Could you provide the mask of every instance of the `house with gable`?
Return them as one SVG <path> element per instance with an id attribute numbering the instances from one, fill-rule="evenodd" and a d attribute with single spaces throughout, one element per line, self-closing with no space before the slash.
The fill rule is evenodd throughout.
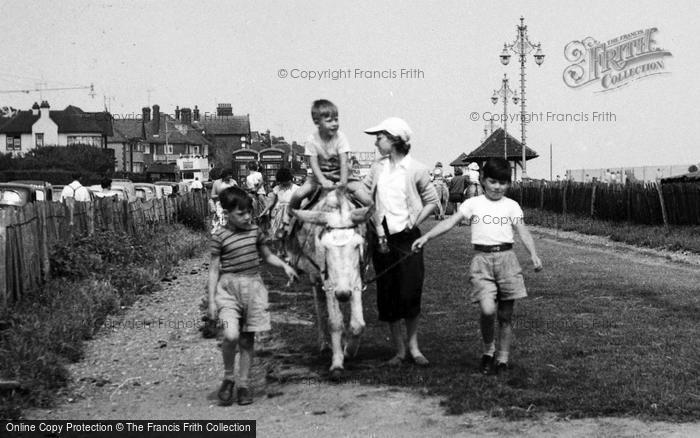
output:
<path id="1" fill-rule="evenodd" d="M 3 153 L 22 154 L 38 147 L 49 146 L 66 146 L 76 144 L 83 144 L 101 148 L 107 148 L 107 138 L 113 135 L 112 118 L 109 112 L 86 112 L 77 107 L 70 105 L 63 110 L 51 110 L 47 101 L 42 101 L 41 105 L 35 102 L 30 111 L 16 111 L 0 125 L 0 149 Z"/>
<path id="2" fill-rule="evenodd" d="M 191 119 L 186 118 L 182 120 L 176 119 L 167 114 L 161 113 L 159 105 L 153 105 L 153 117 L 149 108 L 142 108 L 142 118 L 144 134 L 144 142 L 149 146 L 144 152 L 144 159 L 147 164 L 154 162 L 175 162 L 177 158 L 184 155 L 207 156 L 212 143 L 206 139 L 199 128 L 191 123 Z"/>
<path id="3" fill-rule="evenodd" d="M 192 121 L 195 126 L 201 127 L 204 134 L 216 147 L 232 152 L 242 148 L 246 148 L 251 144 L 250 115 L 234 115 L 232 107 L 230 103 L 221 103 L 217 105 L 216 114 L 205 112 L 202 116 L 196 104 L 192 113 L 191 113 L 189 108 L 177 109 L 175 112 L 176 118 L 187 118 L 192 114 Z"/>
<path id="4" fill-rule="evenodd" d="M 126 119 L 114 121 L 114 135 L 107 140 L 110 148 L 114 149 L 119 169 L 134 172 L 145 172 L 149 166 L 157 164 L 176 164 L 180 167 L 187 167 L 188 162 L 205 162 L 213 143 L 204 136 L 200 127 L 192 123 L 191 117 L 175 118 L 160 111 L 159 105 L 153 105 L 152 110 L 148 107 L 142 108 L 142 114 L 140 119 Z M 191 160 L 183 164 L 183 160 Z"/>
<path id="5" fill-rule="evenodd" d="M 127 119 L 117 119 L 113 120 L 113 136 L 108 138 L 107 147 L 114 150 L 117 171 L 123 171 L 141 173 L 145 172 L 145 165 L 144 154 L 147 144 L 145 143 L 144 126 L 141 119 L 133 118 Z"/>

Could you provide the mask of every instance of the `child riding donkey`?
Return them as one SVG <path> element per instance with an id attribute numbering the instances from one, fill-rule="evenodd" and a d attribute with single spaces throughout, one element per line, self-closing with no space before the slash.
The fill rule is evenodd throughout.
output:
<path id="1" fill-rule="evenodd" d="M 319 187 L 326 189 L 332 188 L 337 184 L 339 188 L 345 188 L 348 193 L 363 206 L 367 207 L 373 204 L 370 194 L 366 192 L 362 183 L 350 175 L 349 162 L 348 156 L 351 151 L 349 143 L 345 135 L 339 130 L 338 109 L 335 104 L 327 100 L 321 99 L 313 102 L 311 110 L 312 119 L 317 128 L 307 139 L 305 145 L 305 154 L 310 157 L 310 164 L 313 172 L 306 181 L 291 197 L 289 204 L 290 213 L 287 217 L 285 223 L 285 231 L 287 235 L 291 231 L 289 223 L 292 210 L 299 209 L 303 200 L 312 197 Z M 382 230 L 377 229 L 380 236 L 380 247 L 383 238 L 384 245 L 386 245 L 386 239 Z"/>

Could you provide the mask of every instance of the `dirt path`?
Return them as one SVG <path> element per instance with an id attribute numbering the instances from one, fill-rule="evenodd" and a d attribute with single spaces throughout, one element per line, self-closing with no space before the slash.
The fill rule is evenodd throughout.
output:
<path id="1" fill-rule="evenodd" d="M 567 421 L 548 414 L 533 420 L 508 422 L 477 412 L 456 416 L 446 416 L 438 398 L 425 396 L 419 390 L 411 391 L 385 386 L 367 386 L 352 382 L 332 386 L 309 369 L 281 367 L 285 347 L 274 333 L 259 341 L 252 379 L 257 390 L 254 404 L 244 407 L 219 407 L 214 394 L 221 379 L 221 358 L 215 340 L 200 337 L 198 304 L 206 281 L 206 258 L 201 256 L 181 263 L 163 289 L 142 299 L 120 316 L 109 319 L 95 339 L 88 344 L 85 360 L 71 366 L 72 383 L 61 396 L 58 406 L 51 410 L 36 410 L 25 413 L 28 419 L 256 419 L 260 436 L 509 436 L 700 436 L 700 423 L 643 422 L 632 418 L 599 418 Z M 625 255 L 640 263 L 669 263 L 663 258 L 631 251 Z M 273 321 L 300 324 L 313 324 L 295 315 L 274 311 Z M 538 233 L 542 245 L 580 245 L 573 236 L 574 242 L 556 241 L 551 236 Z M 591 241 L 602 250 L 610 250 Z"/>

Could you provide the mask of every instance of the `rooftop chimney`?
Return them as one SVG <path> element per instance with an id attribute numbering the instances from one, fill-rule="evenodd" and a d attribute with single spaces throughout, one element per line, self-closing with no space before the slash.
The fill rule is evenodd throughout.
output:
<path id="1" fill-rule="evenodd" d="M 40 108 L 38 103 L 36 102 L 35 102 L 32 107 L 32 113 L 34 116 L 38 116 Z"/>
<path id="2" fill-rule="evenodd" d="M 188 125 L 191 124 L 192 120 L 192 110 L 189 108 L 182 108 L 181 111 L 181 118 L 183 123 Z"/>
<path id="3" fill-rule="evenodd" d="M 50 107 L 47 101 L 45 100 L 41 102 L 40 109 L 40 118 L 49 117 L 49 113 Z"/>
<path id="4" fill-rule="evenodd" d="M 200 117 L 200 115 L 199 110 L 197 105 L 196 104 L 193 113 L 193 120 L 195 121 L 199 121 Z"/>
<path id="5" fill-rule="evenodd" d="M 221 103 L 217 105 L 217 116 L 221 117 L 232 116 L 233 114 L 232 109 L 232 105 L 229 103 Z"/>
<path id="6" fill-rule="evenodd" d="M 180 121 L 180 111 L 179 106 L 176 106 L 175 112 L 175 116 L 176 120 Z"/>
<path id="7" fill-rule="evenodd" d="M 151 109 L 147 107 L 143 107 L 142 110 L 142 120 L 144 123 L 149 122 L 150 122 Z"/>
<path id="8" fill-rule="evenodd" d="M 157 134 L 159 133 L 160 125 L 160 116 L 159 105 L 155 104 L 154 106 L 153 104 L 153 113 L 154 129 L 154 133 Z"/>

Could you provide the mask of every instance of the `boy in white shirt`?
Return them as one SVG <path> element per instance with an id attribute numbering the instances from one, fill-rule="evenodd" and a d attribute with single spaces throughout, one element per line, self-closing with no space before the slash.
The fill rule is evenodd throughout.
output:
<path id="1" fill-rule="evenodd" d="M 511 322 L 515 299 L 525 298 L 527 294 L 520 265 L 512 248 L 514 242 L 513 227 L 517 230 L 530 255 L 536 272 L 542 269 L 542 263 L 537 254 L 534 242 L 524 222 L 523 211 L 517 202 L 504 196 L 510 182 L 510 165 L 504 158 L 491 158 L 484 164 L 481 182 L 485 194 L 465 200 L 454 215 L 440 223 L 413 243 L 413 251 L 422 248 L 428 240 L 446 232 L 465 218 L 471 223 L 471 241 L 476 252 L 470 267 L 471 298 L 481 306 L 481 330 L 484 347 L 481 363 L 481 372 L 486 374 L 507 372 L 512 330 Z M 496 315 L 499 323 L 499 348 L 494 361 L 495 345 L 495 325 Z"/>

